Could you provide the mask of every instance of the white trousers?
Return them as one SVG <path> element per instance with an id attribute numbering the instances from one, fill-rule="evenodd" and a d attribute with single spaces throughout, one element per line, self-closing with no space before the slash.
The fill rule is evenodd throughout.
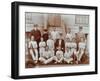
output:
<path id="1" fill-rule="evenodd" d="M 45 50 L 45 49 L 46 48 L 42 47 L 40 48 L 39 49 L 40 57 L 42 57 Z"/>
<path id="2" fill-rule="evenodd" d="M 63 58 L 62 56 L 59 60 L 57 57 L 58 56 L 54 56 L 55 63 L 62 63 L 63 59 Z"/>
<path id="3" fill-rule="evenodd" d="M 78 56 L 78 61 L 80 61 L 84 53 L 84 50 L 81 50 L 81 54 L 80 52 Z"/>
<path id="4" fill-rule="evenodd" d="M 53 61 L 54 57 L 51 57 L 47 59 L 43 57 L 40 57 L 39 60 L 41 62 L 44 64 L 47 64 Z"/>
<path id="5" fill-rule="evenodd" d="M 29 50 L 29 51 L 31 55 L 33 60 L 38 60 L 38 50 L 36 49 L 34 49 L 34 53 L 32 49 Z"/>

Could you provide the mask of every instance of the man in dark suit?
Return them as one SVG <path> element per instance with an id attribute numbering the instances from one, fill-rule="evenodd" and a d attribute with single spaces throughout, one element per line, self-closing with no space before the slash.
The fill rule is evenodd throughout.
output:
<path id="1" fill-rule="evenodd" d="M 49 37 L 47 36 L 49 36 L 48 31 L 47 29 L 44 29 L 43 36 L 43 40 L 46 42 L 47 41 Z"/>
<path id="2" fill-rule="evenodd" d="M 62 51 L 65 52 L 65 43 L 63 39 L 62 38 L 62 33 L 60 33 L 60 38 L 56 40 L 55 45 L 55 51 L 57 51 L 60 47 Z"/>
<path id="3" fill-rule="evenodd" d="M 36 24 L 35 23 L 34 28 L 31 32 L 31 35 L 33 35 L 35 40 L 39 46 L 39 43 L 41 39 L 41 33 L 39 29 L 38 30 L 38 25 Z"/>

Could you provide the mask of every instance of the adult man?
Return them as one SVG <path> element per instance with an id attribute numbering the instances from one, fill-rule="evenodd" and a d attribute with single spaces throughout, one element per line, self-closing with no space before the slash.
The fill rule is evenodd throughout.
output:
<path id="1" fill-rule="evenodd" d="M 62 33 L 60 33 L 60 38 L 56 40 L 55 45 L 55 51 L 57 51 L 60 47 L 61 49 L 64 53 L 65 49 L 65 44 L 63 39 L 62 38 Z"/>
<path id="2" fill-rule="evenodd" d="M 47 29 L 44 29 L 43 36 L 43 40 L 46 42 L 48 40 L 49 36 Z"/>
<path id="3" fill-rule="evenodd" d="M 69 62 L 70 64 L 72 60 L 73 62 L 73 58 L 71 57 L 72 55 L 70 48 L 68 48 L 65 50 L 64 57 L 64 61 L 69 64 Z"/>
<path id="4" fill-rule="evenodd" d="M 35 23 L 34 28 L 31 32 L 31 36 L 32 34 L 34 36 L 34 40 L 38 42 L 37 43 L 38 45 L 41 39 L 41 33 L 39 29 L 38 30 L 38 25 L 36 24 Z"/>
<path id="5" fill-rule="evenodd" d="M 31 55 L 34 62 L 35 63 L 37 63 L 38 59 L 38 52 L 37 47 L 37 43 L 34 39 L 34 36 L 31 36 L 31 40 L 29 42 L 29 47 L 28 45 L 29 52 Z"/>

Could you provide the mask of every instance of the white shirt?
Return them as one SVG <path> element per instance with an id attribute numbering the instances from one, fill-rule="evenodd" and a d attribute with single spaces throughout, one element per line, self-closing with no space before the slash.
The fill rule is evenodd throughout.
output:
<path id="1" fill-rule="evenodd" d="M 54 56 L 54 51 L 48 50 L 49 51 L 44 51 L 43 56 L 44 57 L 48 59 L 49 58 L 53 56 Z"/>
<path id="2" fill-rule="evenodd" d="M 59 59 L 63 58 L 63 51 L 59 50 L 56 52 L 56 56 L 58 60 Z"/>
<path id="3" fill-rule="evenodd" d="M 35 41 L 30 41 L 29 44 L 28 48 L 37 48 L 37 42 Z"/>
<path id="4" fill-rule="evenodd" d="M 52 31 L 51 34 L 53 40 L 57 40 L 55 39 L 59 38 L 59 32 L 55 31 Z"/>
<path id="5" fill-rule="evenodd" d="M 50 49 L 54 49 L 54 41 L 52 39 L 48 39 L 47 41 L 47 45 L 49 48 Z"/>
<path id="6" fill-rule="evenodd" d="M 44 51 L 45 51 L 45 49 L 46 43 L 43 41 L 39 43 L 39 50 L 40 56 L 42 56 Z"/>
<path id="7" fill-rule="evenodd" d="M 46 45 L 47 44 L 43 41 L 39 43 L 39 47 L 42 48 L 40 47 L 45 47 Z"/>
<path id="8" fill-rule="evenodd" d="M 86 43 L 84 42 L 80 42 L 79 44 L 79 48 L 85 49 L 86 45 Z"/>
<path id="9" fill-rule="evenodd" d="M 64 56 L 66 58 L 70 58 L 71 56 L 72 55 L 70 51 L 65 51 Z"/>
<path id="10" fill-rule="evenodd" d="M 77 46 L 78 45 L 74 42 L 66 42 L 65 45 L 66 49 L 67 47 L 70 48 L 76 48 Z"/>

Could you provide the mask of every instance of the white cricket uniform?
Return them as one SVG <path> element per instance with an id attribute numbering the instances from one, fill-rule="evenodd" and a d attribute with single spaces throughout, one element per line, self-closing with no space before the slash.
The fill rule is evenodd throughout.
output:
<path id="1" fill-rule="evenodd" d="M 47 59 L 53 56 L 54 56 L 54 51 L 52 50 L 53 51 L 49 50 L 48 51 L 44 51 L 43 56 L 44 57 Z"/>
<path id="2" fill-rule="evenodd" d="M 39 48 L 40 58 L 42 56 L 44 51 L 45 51 L 46 43 L 43 41 L 39 43 Z"/>
<path id="3" fill-rule="evenodd" d="M 71 42 L 67 42 L 65 43 L 65 47 L 66 49 L 64 50 L 69 49 L 70 49 L 70 55 L 72 55 L 74 51 L 76 44 Z"/>
<path id="4" fill-rule="evenodd" d="M 86 48 L 86 43 L 84 42 L 80 42 L 79 45 L 80 52 L 78 58 L 79 62 L 84 52 L 85 46 Z"/>
<path id="5" fill-rule="evenodd" d="M 59 32 L 57 31 L 52 31 L 51 33 L 52 39 L 55 41 L 58 37 L 59 39 Z"/>
<path id="6" fill-rule="evenodd" d="M 75 49 L 76 51 L 77 44 L 75 42 L 71 42 L 70 46 L 71 44 L 71 52 L 73 55 L 74 51 Z"/>
<path id="7" fill-rule="evenodd" d="M 42 62 L 42 63 L 47 64 L 53 61 L 54 57 L 54 51 L 52 50 L 47 50 L 49 51 L 44 51 L 43 56 L 38 59 Z"/>
<path id="8" fill-rule="evenodd" d="M 49 49 L 54 49 L 54 40 L 50 39 L 47 40 L 47 45 Z"/>
<path id="9" fill-rule="evenodd" d="M 35 41 L 30 41 L 29 44 L 28 48 L 30 48 L 29 51 L 31 55 L 33 60 L 38 60 L 38 53 L 37 46 L 37 42 Z M 33 52 L 33 50 L 34 50 L 34 51 Z"/>
<path id="10" fill-rule="evenodd" d="M 54 59 L 57 63 L 61 63 L 63 60 L 63 51 L 59 50 L 56 52 L 56 55 Z"/>

